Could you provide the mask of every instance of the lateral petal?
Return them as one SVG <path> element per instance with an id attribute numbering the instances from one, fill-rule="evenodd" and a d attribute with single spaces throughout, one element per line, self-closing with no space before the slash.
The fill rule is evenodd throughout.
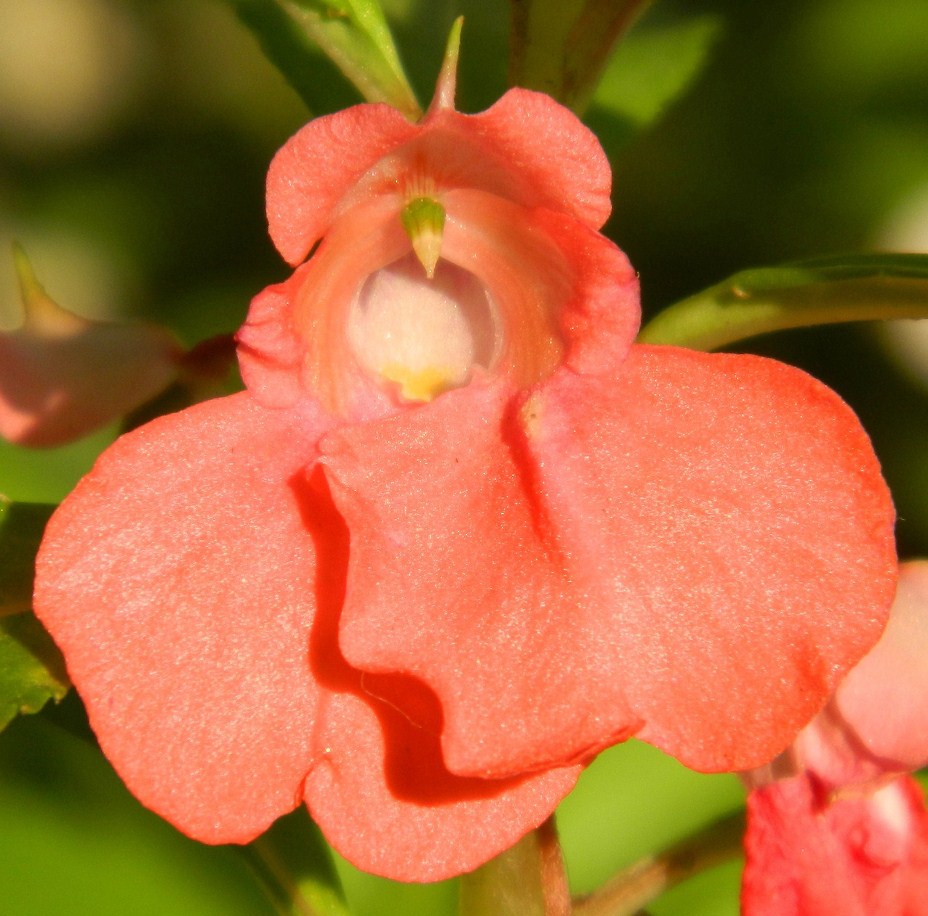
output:
<path id="1" fill-rule="evenodd" d="M 437 881 L 470 871 L 511 846 L 546 819 L 574 785 L 582 769 L 580 765 L 549 770 L 541 774 L 506 780 L 468 779 L 451 774 L 443 762 L 438 735 L 424 729 L 395 708 L 341 693 L 327 710 L 326 721 L 332 739 L 330 755 L 311 770 L 306 787 L 307 801 L 314 818 L 323 824 L 327 838 L 339 852 L 363 870 L 401 881 Z M 343 735 L 351 735 L 352 748 L 346 753 Z M 372 761 L 377 768 L 372 779 Z"/>
<path id="2" fill-rule="evenodd" d="M 442 710 L 435 695 L 422 682 L 401 673 L 367 674 L 348 665 L 338 644 L 338 627 L 347 586 L 348 555 L 355 550 L 355 541 L 330 499 L 326 482 L 317 468 L 313 473 L 312 527 L 326 536 L 317 538 L 319 570 L 317 586 L 318 606 L 310 641 L 310 661 L 315 681 L 330 694 L 315 729 L 316 755 L 305 784 L 305 798 L 314 817 L 337 850 L 360 868 L 402 881 L 434 881 L 469 871 L 512 844 L 544 820 L 574 784 L 582 768 L 574 766 L 508 780 L 465 779 L 449 773 L 441 754 Z"/>
<path id="3" fill-rule="evenodd" d="M 245 393 L 208 402 L 157 420 L 117 440 L 52 518 L 38 559 L 35 610 L 66 654 L 69 672 L 85 702 L 100 745 L 135 795 L 189 836 L 211 843 L 247 842 L 298 803 L 311 755 L 311 724 L 316 717 L 321 693 L 310 674 L 307 645 L 314 609 L 315 548 L 303 522 L 299 490 L 294 484 L 311 458 L 322 426 L 316 417 L 291 411 L 265 411 Z"/>
<path id="4" fill-rule="evenodd" d="M 614 677 L 622 683 L 632 708 L 646 723 L 638 735 L 700 770 L 740 770 L 761 764 L 781 752 L 879 636 L 892 598 L 895 578 L 892 504 L 868 440 L 853 414 L 834 393 L 799 370 L 759 357 L 703 354 L 673 348 L 635 346 L 615 381 L 559 373 L 527 405 L 532 417 L 529 440 L 543 502 L 557 527 L 576 587 L 587 596 L 585 624 L 611 651 Z M 590 710 L 602 704 L 602 685 L 589 684 Z"/>
<path id="5" fill-rule="evenodd" d="M 333 221 L 341 199 L 378 160 L 396 147 L 419 134 L 422 128 L 409 122 L 400 112 L 385 104 L 363 104 L 312 120 L 293 136 L 276 154 L 270 165 L 267 180 L 267 213 L 271 238 L 284 259 L 293 266 L 300 263 Z"/>

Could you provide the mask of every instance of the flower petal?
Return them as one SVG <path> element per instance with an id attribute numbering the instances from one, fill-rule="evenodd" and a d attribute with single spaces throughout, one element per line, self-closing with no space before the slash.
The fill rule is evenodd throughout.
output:
<path id="1" fill-rule="evenodd" d="M 639 328 L 640 314 L 637 277 L 624 254 L 608 239 L 559 213 L 541 209 L 528 210 L 486 192 L 469 189 L 448 192 L 444 198 L 448 213 L 444 235 L 443 256 L 478 276 L 492 293 L 499 307 L 504 341 L 501 363 L 515 377 L 528 384 L 549 373 L 530 370 L 558 360 L 560 344 L 565 345 L 564 362 L 578 372 L 612 373 L 627 353 Z"/>
<path id="2" fill-rule="evenodd" d="M 610 215 L 611 172 L 607 158 L 597 138 L 572 112 L 545 94 L 515 87 L 503 95 L 493 106 L 482 113 L 472 116 L 450 113 L 460 125 L 459 129 L 484 147 L 486 154 L 507 163 L 517 163 L 518 180 L 527 190 L 523 196 L 514 199 L 525 206 L 542 207 L 572 215 L 594 229 L 599 229 Z"/>
<path id="3" fill-rule="evenodd" d="M 510 781 L 464 780 L 446 771 L 439 749 L 441 714 L 436 699 L 420 682 L 396 675 L 367 676 L 344 663 L 335 639 L 344 591 L 347 533 L 326 492 L 305 476 L 323 422 L 304 411 L 265 411 L 244 394 L 209 402 L 151 424 L 117 441 L 54 517 L 40 555 L 35 608 L 62 648 L 104 751 L 132 791 L 145 803 L 193 838 L 215 843 L 249 841 L 304 797 L 329 840 L 358 866 L 400 880 L 437 880 L 472 869 L 543 821 L 576 782 L 579 766 Z"/>
<path id="4" fill-rule="evenodd" d="M 850 796 L 825 805 L 811 778 L 805 775 L 775 782 L 751 793 L 748 802 L 748 829 L 745 840 L 747 856 L 742 888 L 742 912 L 747 916 L 812 916 L 894 914 L 901 916 L 925 916 L 928 912 L 928 820 L 920 787 L 909 777 L 898 778 L 875 793 Z"/>
<path id="5" fill-rule="evenodd" d="M 737 770 L 761 764 L 783 749 L 824 702 L 842 675 L 872 646 L 883 625 L 896 580 L 892 505 L 867 437 L 846 405 L 824 386 L 792 367 L 757 357 L 701 354 L 670 347 L 635 347 L 615 382 L 558 373 L 530 402 L 530 444 L 543 503 L 557 527 L 576 588 L 588 597 L 584 628 L 597 634 L 612 655 L 613 677 L 623 685 L 631 707 L 646 723 L 639 735 L 697 770 Z M 590 714 L 601 706 L 603 685 L 588 685 Z"/>
<path id="6" fill-rule="evenodd" d="M 383 104 L 364 104 L 312 120 L 281 148 L 272 160 L 267 177 L 267 213 L 271 238 L 284 259 L 293 266 L 300 263 L 332 222 L 341 199 L 379 159 L 420 132 L 421 128 L 411 123 L 395 109 Z"/>
<path id="7" fill-rule="evenodd" d="M 338 695 L 327 709 L 325 735 L 331 738 L 331 754 L 312 770 L 306 784 L 306 798 L 314 818 L 325 826 L 326 837 L 341 854 L 363 870 L 401 881 L 437 881 L 472 870 L 509 847 L 545 820 L 574 785 L 583 767 L 577 766 L 550 770 L 539 775 L 509 780 L 466 779 L 452 775 L 443 763 L 437 734 L 425 731 L 386 703 L 378 708 L 356 696 Z M 372 775 L 370 763 L 384 761 L 383 768 Z M 346 736 L 351 735 L 351 746 L 346 754 Z"/>
<path id="8" fill-rule="evenodd" d="M 59 306 L 44 292 L 22 250 L 16 247 L 14 255 L 22 293 L 23 325 L 11 331 L 0 331 L 0 436 L 12 442 L 31 447 L 52 447 L 77 439 L 143 405 L 166 388 L 176 378 L 181 350 L 179 343 L 166 329 L 146 324 L 122 324 L 86 320 Z"/>
<path id="9" fill-rule="evenodd" d="M 491 109 L 474 116 L 441 109 L 417 125 L 409 123 L 397 110 L 378 104 L 360 105 L 311 121 L 283 146 L 270 165 L 267 183 L 268 218 L 271 237 L 281 254 L 292 266 L 301 262 L 339 213 L 384 193 L 412 194 L 420 180 L 440 190 L 457 187 L 478 187 L 527 207 L 542 207 L 572 216 L 594 229 L 599 229 L 611 213 L 611 176 L 608 161 L 597 139 L 575 115 L 541 93 L 519 88 L 508 91 Z"/>
<path id="10" fill-rule="evenodd" d="M 901 771 L 920 769 L 928 763 L 928 590 L 928 561 L 902 563 L 896 596 L 886 630 L 878 643 L 847 676 L 836 692 L 835 703 L 843 718 L 872 755 L 881 759 L 886 768 L 893 767 Z"/>
<path id="11" fill-rule="evenodd" d="M 442 759 L 439 741 L 443 715 L 435 695 L 416 679 L 392 673 L 366 674 L 348 666 L 338 645 L 338 627 L 346 590 L 349 544 L 348 527 L 330 502 L 324 479 L 313 471 L 313 491 L 325 497 L 311 504 L 312 527 L 326 536 L 318 538 L 317 614 L 310 640 L 310 661 L 315 682 L 330 693 L 320 720 L 314 724 L 316 756 L 305 785 L 305 801 L 331 843 L 358 867 L 401 881 L 432 881 L 469 871 L 512 844 L 546 818 L 575 783 L 581 767 L 563 768 L 535 776 L 506 780 L 463 779 L 450 773 Z"/>
<path id="12" fill-rule="evenodd" d="M 348 330 L 350 307 L 368 276 L 411 250 L 411 246 L 390 200 L 375 199 L 365 206 L 357 206 L 334 224 L 310 261 L 295 272 L 287 282 L 269 287 L 253 299 L 246 322 L 238 333 L 239 359 L 244 381 L 256 398 L 267 407 L 289 406 L 305 395 L 320 400 L 331 411 L 360 420 L 367 413 L 384 412 L 383 396 L 361 368 L 351 348 Z"/>
<path id="13" fill-rule="evenodd" d="M 622 684 L 612 669 L 613 656 L 598 629 L 586 627 L 560 553 L 538 515 L 532 485 L 515 442 L 504 439 L 509 389 L 474 382 L 467 388 L 445 393 L 429 406 L 374 423 L 338 429 L 321 443 L 333 496 L 351 531 L 351 553 L 340 643 L 350 663 L 369 671 L 405 671 L 426 681 L 440 698 L 446 726 L 441 742 L 448 769 L 464 775 L 495 776 L 527 772 L 549 765 L 568 764 L 627 736 L 639 724 L 624 703 Z M 591 682 L 599 688 L 593 702 L 585 694 Z"/>
<path id="14" fill-rule="evenodd" d="M 622 738 L 644 723 L 640 735 L 701 770 L 741 769 L 766 761 L 784 748 L 878 635 L 894 587 L 893 511 L 868 441 L 852 414 L 831 392 L 799 371 L 759 358 L 695 354 L 668 348 L 634 348 L 617 382 L 559 372 L 514 415 L 501 386 L 452 391 L 424 409 L 362 428 L 340 429 L 321 444 L 334 495 L 354 537 L 341 643 L 350 663 L 371 671 L 399 670 L 415 674 L 436 690 L 445 714 L 444 755 L 450 769 L 461 774 L 500 775 L 576 760 Z"/>
<path id="15" fill-rule="evenodd" d="M 311 723 L 316 717 L 321 694 L 310 675 L 306 648 L 314 610 L 314 546 L 302 520 L 300 499 L 291 482 L 312 459 L 321 424 L 312 416 L 261 410 L 246 393 L 211 401 L 160 419 L 116 441 L 51 519 L 38 561 L 35 609 L 66 655 L 69 672 L 84 700 L 102 748 L 136 796 L 186 833 L 205 842 L 247 842 L 298 803 L 312 753 Z"/>
<path id="16" fill-rule="evenodd" d="M 269 286 L 256 295 L 251 301 L 246 322 L 236 334 L 237 352 L 241 375 L 250 393 L 264 406 L 272 409 L 293 406 L 306 394 L 301 381 L 306 344 L 300 337 L 293 323 L 293 303 L 311 266 L 307 264 L 300 268 L 285 282 Z"/>

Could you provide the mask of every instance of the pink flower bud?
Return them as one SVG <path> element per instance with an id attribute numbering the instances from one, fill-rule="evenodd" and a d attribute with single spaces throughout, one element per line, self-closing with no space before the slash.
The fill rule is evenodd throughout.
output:
<path id="1" fill-rule="evenodd" d="M 0 436 L 12 442 L 30 447 L 51 447 L 77 439 L 141 406 L 166 388 L 176 376 L 180 346 L 166 330 L 150 325 L 126 325 L 86 320 L 58 306 L 39 284 L 23 251 L 17 247 L 14 256 L 22 294 L 23 318 L 19 328 L 0 332 Z"/>
<path id="2" fill-rule="evenodd" d="M 802 731 L 779 765 L 747 775 L 752 789 L 748 804 L 747 861 L 743 884 L 744 916 L 828 916 L 832 914 L 910 916 L 928 913 L 928 815 L 920 787 L 906 774 L 928 762 L 928 705 L 925 698 L 928 639 L 928 561 L 902 564 L 896 597 L 884 635 L 839 686 L 828 706 Z M 774 779 L 774 771 L 787 778 Z"/>

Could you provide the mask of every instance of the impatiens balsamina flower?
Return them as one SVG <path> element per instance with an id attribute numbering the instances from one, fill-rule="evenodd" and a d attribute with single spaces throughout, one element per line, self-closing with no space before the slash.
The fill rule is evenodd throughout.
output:
<path id="1" fill-rule="evenodd" d="M 149 324 L 122 324 L 86 320 L 62 308 L 49 297 L 38 282 L 23 251 L 17 246 L 13 252 L 22 294 L 23 316 L 19 327 L 0 332 L 0 436 L 21 446 L 53 447 L 84 436 L 140 406 L 167 388 L 177 374 L 181 351 L 180 345 L 166 330 Z"/>
<path id="2" fill-rule="evenodd" d="M 903 564 L 889 623 L 880 641 L 838 688 L 828 706 L 800 734 L 791 749 L 772 765 L 749 774 L 747 856 L 742 895 L 744 916 L 925 916 L 928 912 L 928 817 L 921 788 L 907 773 L 928 765 L 928 560 Z"/>
<path id="3" fill-rule="evenodd" d="M 851 411 L 828 389 L 799 371 L 766 359 L 631 345 L 639 322 L 638 282 L 623 253 L 597 231 L 609 214 L 610 174 L 602 148 L 574 116 L 544 95 L 515 88 L 482 115 L 463 115 L 453 109 L 453 67 L 447 66 L 428 114 L 416 124 L 381 103 L 362 105 L 310 122 L 277 153 L 268 175 L 269 232 L 295 273 L 257 296 L 238 341 L 247 391 L 162 418 L 117 441 L 52 519 L 39 560 L 36 609 L 63 649 L 104 751 L 138 797 L 189 835 L 208 842 L 248 841 L 303 799 L 335 848 L 361 868 L 402 880 L 434 880 L 471 869 L 508 846 L 548 816 L 595 753 L 635 733 L 703 771 L 755 767 L 782 750 L 877 638 L 894 589 L 893 510 L 868 441 Z"/>

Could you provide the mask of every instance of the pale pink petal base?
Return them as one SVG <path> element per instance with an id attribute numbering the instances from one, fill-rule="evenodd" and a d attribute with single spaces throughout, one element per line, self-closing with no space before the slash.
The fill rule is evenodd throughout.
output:
<path id="1" fill-rule="evenodd" d="M 928 764 L 928 561 L 902 563 L 896 596 L 886 630 L 878 643 L 840 685 L 835 697 L 836 707 L 846 723 L 874 757 L 882 760 L 885 770 L 914 771 Z"/>

